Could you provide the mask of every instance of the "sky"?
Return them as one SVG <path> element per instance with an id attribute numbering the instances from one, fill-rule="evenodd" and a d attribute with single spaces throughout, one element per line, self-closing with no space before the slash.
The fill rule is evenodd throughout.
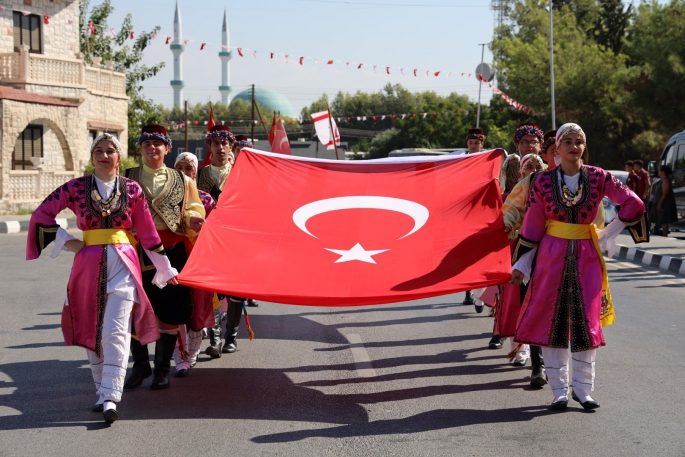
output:
<path id="1" fill-rule="evenodd" d="M 184 97 L 190 104 L 220 101 L 221 65 L 219 57 L 224 8 L 227 13 L 231 47 L 243 47 L 243 58 L 233 49 L 230 72 L 233 96 L 253 84 L 279 91 L 288 98 L 297 113 L 325 93 L 332 97 L 338 92 L 377 92 L 387 83 L 400 84 L 413 91 L 431 90 L 441 95 L 457 92 L 477 101 L 479 85 L 475 77 L 475 69 L 481 61 L 481 44 L 492 40 L 495 16 L 487 0 L 179 0 L 184 40 L 190 40 L 183 55 Z M 118 30 L 126 14 L 132 13 L 135 33 L 148 32 L 156 25 L 162 26 L 159 35 L 145 51 L 144 64 L 166 63 L 166 67 L 144 85 L 144 95 L 167 107 L 173 106 L 173 92 L 169 83 L 173 78 L 173 56 L 163 37 L 173 35 L 175 0 L 112 0 L 114 11 L 108 25 Z M 485 104 L 492 95 L 492 90 L 483 85 L 482 100 Z M 484 61 L 492 64 L 492 55 L 486 45 Z M 301 67 L 298 63 L 299 56 L 309 57 Z M 290 54 L 289 63 L 284 62 L 283 54 Z M 461 72 L 473 74 L 471 78 L 461 76 Z M 208 43 L 203 51 L 199 50 L 202 42 Z M 418 77 L 413 76 L 413 68 L 418 68 Z M 275 52 L 274 60 L 269 59 L 269 52 Z M 325 65 L 327 60 L 335 60 L 333 65 Z M 431 77 L 425 77 L 425 70 L 430 70 Z M 252 50 L 257 50 L 257 59 L 253 58 Z M 441 70 L 439 78 L 431 75 Z M 319 58 L 321 63 L 315 64 L 313 58 Z M 390 76 L 384 71 L 390 65 Z M 400 68 L 404 68 L 405 77 L 400 74 Z M 91 0 L 91 7 L 100 1 Z M 361 71 L 355 66 L 364 63 Z"/>

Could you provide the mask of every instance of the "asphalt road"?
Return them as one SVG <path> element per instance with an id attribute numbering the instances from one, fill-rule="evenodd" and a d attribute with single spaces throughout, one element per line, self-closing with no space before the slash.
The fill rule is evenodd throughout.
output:
<path id="1" fill-rule="evenodd" d="M 529 368 L 513 368 L 504 357 L 507 351 L 486 349 L 493 323 L 487 313 L 476 314 L 472 306 L 459 306 L 463 294 L 395 304 L 358 308 L 310 308 L 263 303 L 250 314 L 257 337 L 250 343 L 241 328 L 238 352 L 213 361 L 204 356 L 186 379 L 173 379 L 170 390 L 154 392 L 145 387 L 124 396 L 119 408 L 123 419 L 108 427 L 90 408 L 96 399 L 84 349 L 63 346 L 60 328 L 60 313 L 73 255 L 66 253 L 52 261 L 46 252 L 39 261 L 24 261 L 25 234 L 0 236 L 0 455 L 116 455 L 149 456 L 153 455 L 332 456 L 529 456 L 533 455 L 654 456 L 685 456 L 685 335 L 685 279 L 626 263 L 608 261 L 618 322 L 605 330 L 608 346 L 598 350 L 596 396 L 602 408 L 587 414 L 575 402 L 567 412 L 553 412 L 547 407 L 553 398 L 548 387 L 538 391 L 528 389 Z"/>

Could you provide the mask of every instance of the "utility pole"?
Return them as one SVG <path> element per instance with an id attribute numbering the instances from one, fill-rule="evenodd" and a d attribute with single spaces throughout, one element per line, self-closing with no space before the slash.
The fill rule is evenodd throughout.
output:
<path id="1" fill-rule="evenodd" d="M 481 97 L 482 83 L 481 76 L 477 75 L 479 82 L 479 93 L 478 97 L 477 114 L 477 121 L 476 128 L 480 128 L 479 127 L 481 108 Z M 481 69 L 483 68 L 484 58 L 484 48 L 486 44 L 478 44 L 483 47 L 482 48 Z"/>
<path id="2" fill-rule="evenodd" d="M 185 140 L 184 147 L 184 151 L 188 151 L 188 102 L 187 99 L 184 103 L 185 110 L 185 114 L 184 127 L 185 127 L 184 132 L 184 142 Z"/>
<path id="3" fill-rule="evenodd" d="M 252 103 L 251 118 L 252 122 L 251 123 L 251 136 L 250 140 L 254 143 L 254 132 L 255 112 L 255 86 L 256 85 L 252 84 Z"/>
<path id="4" fill-rule="evenodd" d="M 556 129 L 555 107 L 554 70 L 553 45 L 553 5 L 552 0 L 549 0 L 549 16 L 550 38 L 550 72 L 551 78 L 550 82 L 551 100 L 551 109 L 552 129 Z"/>

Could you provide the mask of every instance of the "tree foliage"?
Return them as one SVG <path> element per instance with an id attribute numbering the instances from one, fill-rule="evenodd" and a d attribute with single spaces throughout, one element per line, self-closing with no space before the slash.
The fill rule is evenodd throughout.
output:
<path id="1" fill-rule="evenodd" d="M 93 7 L 88 14 L 90 1 L 82 0 L 79 6 L 80 10 L 80 47 L 86 62 L 93 64 L 93 57 L 100 57 L 103 62 L 112 60 L 114 71 L 126 71 L 126 93 L 129 98 L 128 117 L 128 150 L 130 155 L 136 155 L 138 149 L 136 132 L 139 132 L 142 125 L 162 122 L 162 117 L 157 106 L 142 94 L 142 82 L 156 75 L 165 66 L 164 61 L 150 67 L 142 63 L 144 50 L 149 46 L 152 34 L 157 34 L 161 28 L 157 26 L 149 33 L 145 31 L 139 32 L 132 45 L 128 44 L 130 40 L 130 34 L 133 29 L 132 14 L 127 14 L 118 32 L 112 37 L 110 33 L 110 27 L 107 22 L 109 17 L 114 10 L 110 0 L 106 0 L 102 3 Z M 91 34 L 89 24 L 93 24 L 95 34 Z"/>
<path id="2" fill-rule="evenodd" d="M 557 126 L 565 122 L 576 122 L 586 130 L 592 163 L 609 168 L 620 167 L 625 158 L 655 159 L 663 147 L 667 138 L 683 128 L 685 89 L 685 42 L 682 38 L 685 27 L 685 0 L 672 0 L 670 4 L 644 3 L 635 11 L 616 0 L 553 1 L 555 88 Z M 492 47 L 500 77 L 499 86 L 514 98 L 533 108 L 536 120 L 545 128 L 550 128 L 549 13 L 543 0 L 511 0 L 506 7 L 507 23 L 497 31 Z"/>

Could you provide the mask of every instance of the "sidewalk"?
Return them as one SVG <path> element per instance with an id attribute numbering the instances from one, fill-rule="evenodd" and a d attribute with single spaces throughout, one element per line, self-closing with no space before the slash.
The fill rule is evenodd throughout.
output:
<path id="1" fill-rule="evenodd" d="M 681 233 L 670 234 L 669 237 L 651 236 L 649 243 L 634 244 L 632 239 L 628 233 L 624 232 L 616 238 L 617 248 L 617 252 L 614 258 L 621 260 L 626 260 L 635 263 L 655 268 L 672 273 L 685 275 L 685 240 L 676 238 L 676 236 L 681 236 Z"/>
<path id="2" fill-rule="evenodd" d="M 0 234 L 4 234 L 24 232 L 28 231 L 31 215 L 7 215 L 5 216 L 0 216 Z M 56 221 L 60 226 L 66 230 L 68 228 L 76 228 L 76 220 L 74 215 L 70 210 L 65 210 L 57 215 Z"/>

